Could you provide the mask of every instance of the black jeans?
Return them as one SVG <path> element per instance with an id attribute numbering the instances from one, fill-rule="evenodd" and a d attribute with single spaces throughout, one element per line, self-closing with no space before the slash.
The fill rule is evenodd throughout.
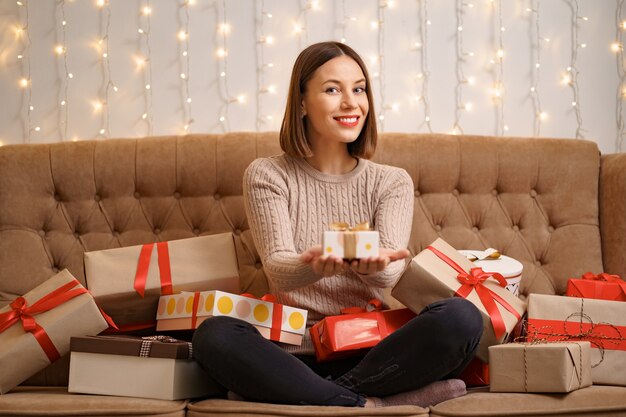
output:
<path id="1" fill-rule="evenodd" d="M 250 400 L 269 403 L 347 406 L 364 406 L 366 396 L 380 397 L 416 389 L 438 380 L 456 377 L 471 360 L 479 343 L 483 327 L 482 317 L 474 305 L 462 298 L 450 298 L 430 304 L 416 317 L 375 346 L 365 356 L 318 364 L 313 356 L 297 356 L 288 353 L 276 344 L 263 338 L 253 326 L 239 319 L 222 316 L 206 319 L 193 334 L 193 347 L 195 360 L 222 386 Z"/>

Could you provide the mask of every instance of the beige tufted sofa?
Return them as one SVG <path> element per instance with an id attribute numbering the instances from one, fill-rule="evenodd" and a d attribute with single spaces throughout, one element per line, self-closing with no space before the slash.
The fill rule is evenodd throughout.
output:
<path id="1" fill-rule="evenodd" d="M 267 290 L 266 280 L 247 225 L 242 198 L 242 173 L 253 158 L 280 153 L 276 132 L 266 133 L 241 133 L 8 146 L 0 147 L 0 308 L 66 267 L 84 284 L 83 252 L 230 231 L 235 235 L 243 290 L 261 295 Z M 439 236 L 458 248 L 496 247 L 525 264 L 520 293 L 563 294 L 567 278 L 589 271 L 605 271 L 626 276 L 626 153 L 601 156 L 596 145 L 590 141 L 529 138 L 509 138 L 383 133 L 375 160 L 407 169 L 415 184 L 415 210 L 410 248 L 414 255 Z M 222 416 L 360 416 L 535 416 L 544 415 L 611 416 L 626 415 L 626 387 L 595 386 L 565 395 L 520 394 L 492 394 L 482 389 L 428 409 L 417 407 L 394 407 L 373 410 L 327 407 L 282 406 L 212 399 L 169 401 L 67 394 L 68 356 L 0 398 L 0 415 L 41 416 Z"/>

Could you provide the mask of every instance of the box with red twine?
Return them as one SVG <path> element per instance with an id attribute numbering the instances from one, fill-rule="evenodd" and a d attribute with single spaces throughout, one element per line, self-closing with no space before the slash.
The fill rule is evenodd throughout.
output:
<path id="1" fill-rule="evenodd" d="M 618 275 L 614 275 L 606 273 L 594 274 L 591 272 L 587 272 L 580 278 L 570 278 L 568 281 L 565 295 L 575 297 L 607 300 L 616 301 L 626 301 L 626 282 Z"/>
<path id="2" fill-rule="evenodd" d="M 592 378 L 594 384 L 605 384 L 626 386 L 626 303 L 622 302 L 539 294 L 529 294 L 529 301 L 527 327 L 527 341 L 565 342 L 574 341 L 587 341 L 591 342 Z"/>
<path id="3" fill-rule="evenodd" d="M 310 332 L 318 362 L 322 362 L 357 355 L 364 352 L 378 343 L 417 315 L 408 309 L 382 310 L 382 304 L 381 300 L 374 299 L 369 302 L 366 308 L 354 307 L 343 309 L 341 315 L 326 317 L 311 327 Z"/>
<path id="4" fill-rule="evenodd" d="M 67 270 L 63 270 L 26 294 L 17 298 L 7 306 L 0 310 L 0 370 L 0 393 L 5 393 L 58 359 L 69 351 L 70 336 L 95 335 L 107 328 L 108 324 L 90 294 Z"/>

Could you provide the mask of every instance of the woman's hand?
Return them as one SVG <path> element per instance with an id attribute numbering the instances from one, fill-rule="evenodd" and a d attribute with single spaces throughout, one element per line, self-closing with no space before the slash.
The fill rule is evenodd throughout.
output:
<path id="1" fill-rule="evenodd" d="M 315 273 L 324 277 L 332 276 L 345 271 L 346 267 L 342 259 L 332 255 L 324 255 L 320 244 L 307 250 L 300 255 L 300 259 L 302 262 L 310 264 Z"/>
<path id="2" fill-rule="evenodd" d="M 399 260 L 404 259 L 410 255 L 409 251 L 405 249 L 396 251 L 391 249 L 381 248 L 377 257 L 372 257 L 359 260 L 354 260 L 349 263 L 335 256 L 323 254 L 322 247 L 318 245 L 307 250 L 300 255 L 300 260 L 305 263 L 311 264 L 313 271 L 317 274 L 326 277 L 338 274 L 348 269 L 351 269 L 356 272 L 363 275 L 370 275 L 381 271 L 385 269 L 389 263 Z"/>
<path id="3" fill-rule="evenodd" d="M 349 266 L 352 270 L 362 275 L 369 275 L 374 274 L 383 270 L 392 262 L 407 258 L 411 253 L 406 249 L 402 249 L 397 251 L 385 248 L 379 248 L 379 256 L 366 258 L 352 261 Z"/>

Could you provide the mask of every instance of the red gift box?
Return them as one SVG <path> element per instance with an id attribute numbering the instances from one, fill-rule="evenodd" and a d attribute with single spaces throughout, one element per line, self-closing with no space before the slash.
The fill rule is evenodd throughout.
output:
<path id="1" fill-rule="evenodd" d="M 601 273 L 597 275 L 588 272 L 576 279 L 572 278 L 568 280 L 567 287 L 565 295 L 575 297 L 607 300 L 612 301 L 626 301 L 626 281 L 622 280 L 618 275 L 612 275 L 605 273 Z"/>
<path id="2" fill-rule="evenodd" d="M 484 386 L 489 385 L 489 365 L 481 360 L 475 357 L 462 372 L 458 377 L 459 379 L 463 380 L 468 387 L 479 386 Z"/>
<path id="3" fill-rule="evenodd" d="M 351 356 L 361 353 L 377 344 L 417 315 L 407 308 L 402 309 L 369 311 L 359 308 L 342 309 L 342 315 L 326 317 L 311 327 L 310 331 L 318 362 L 322 362 Z M 379 300 L 372 300 L 368 306 L 379 309 L 382 304 Z"/>

